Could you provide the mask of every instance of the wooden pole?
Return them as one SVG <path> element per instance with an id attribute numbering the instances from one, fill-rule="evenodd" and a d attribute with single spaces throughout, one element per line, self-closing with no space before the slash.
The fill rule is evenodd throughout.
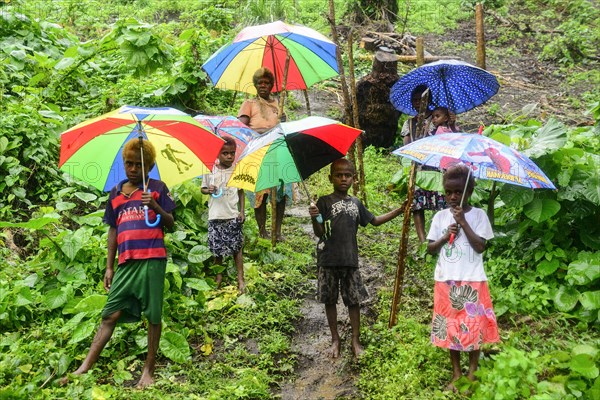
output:
<path id="1" fill-rule="evenodd" d="M 339 44 L 339 40 L 335 23 L 335 11 L 334 0 L 329 0 L 329 12 L 328 19 L 331 29 L 332 39 L 336 47 L 336 57 L 342 91 L 342 95 L 344 100 L 345 120 L 347 121 L 351 121 L 351 102 L 348 88 L 345 75 L 343 63 L 341 55 L 341 48 Z M 354 154 L 354 145 L 352 145 L 348 153 L 348 158 L 355 166 L 356 164 Z"/>
<path id="2" fill-rule="evenodd" d="M 401 298 L 405 271 L 409 232 L 411 217 L 411 208 L 414 192 L 417 169 L 416 163 L 412 161 L 409 176 L 407 199 L 403 217 L 403 222 L 397 262 L 398 262 L 394 285 L 393 296 L 390 312 L 390 317 L 388 327 L 391 328 L 397 324 L 397 308 Z M 411 141 L 417 140 L 424 136 L 424 121 L 430 97 L 430 91 L 426 90 L 421 97 L 415 135 L 411 134 Z"/>
<path id="3" fill-rule="evenodd" d="M 305 100 L 307 112 L 308 117 L 309 116 L 311 116 L 311 112 L 310 103 L 308 92 L 305 88 L 302 92 L 303 92 Z"/>
<path id="4" fill-rule="evenodd" d="M 483 3 L 477 3 L 475 8 L 476 26 L 476 37 L 477 59 L 477 66 L 482 69 L 486 69 L 486 56 L 485 43 L 484 24 L 484 20 Z"/>
<path id="5" fill-rule="evenodd" d="M 424 50 L 424 40 L 422 36 L 416 38 L 416 65 L 419 66 L 424 65 L 425 61 Z"/>
<path id="6" fill-rule="evenodd" d="M 358 129 L 360 129 L 358 110 L 358 106 L 354 65 L 353 58 L 353 48 L 354 34 L 351 29 L 349 36 L 348 45 L 349 79 L 351 97 L 352 99 L 352 108 L 353 126 Z M 358 190 L 354 189 L 355 195 L 360 197 L 365 206 L 368 207 L 366 196 L 365 183 L 365 176 L 363 156 L 362 134 L 357 137 L 355 142 L 356 146 L 356 152 L 358 168 Z"/>

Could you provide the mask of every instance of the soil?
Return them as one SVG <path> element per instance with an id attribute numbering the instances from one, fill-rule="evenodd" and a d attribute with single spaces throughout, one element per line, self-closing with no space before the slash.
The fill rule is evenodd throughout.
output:
<path id="1" fill-rule="evenodd" d="M 510 123 L 515 117 L 523 115 L 524 107 L 528 105 L 527 117 L 545 121 L 550 114 L 568 125 L 581 125 L 594 123 L 589 117 L 584 116 L 584 110 L 572 107 L 567 98 L 583 91 L 584 87 L 565 87 L 566 83 L 557 66 L 539 61 L 532 45 L 524 40 L 517 54 L 505 56 L 504 49 L 488 45 L 487 70 L 495 74 L 501 83 L 500 91 L 487 103 L 458 117 L 457 123 L 467 132 L 476 132 L 480 125 Z M 342 337 L 342 356 L 334 360 L 327 356 L 331 340 L 323 305 L 317 302 L 313 294 L 304 299 L 302 309 L 303 317 L 296 323 L 296 331 L 292 340 L 294 350 L 298 356 L 298 364 L 293 377 L 282 385 L 276 396 L 285 399 L 318 399 L 359 398 L 360 394 L 355 385 L 359 372 L 350 349 L 350 329 L 347 312 L 341 301 L 338 305 L 338 328 Z M 433 55 L 454 57 L 472 64 L 476 64 L 474 47 L 475 35 L 473 24 L 465 23 L 457 29 L 442 35 L 426 35 L 425 40 L 425 49 Z M 330 87 L 323 90 L 310 89 L 309 95 L 312 114 L 342 119 L 343 101 L 341 94 Z M 372 265 L 361 258 L 360 263 L 361 273 L 370 294 L 374 296 L 384 281 L 381 266 Z M 307 224 L 300 227 L 309 235 L 313 236 L 306 208 L 293 207 L 286 211 L 287 216 L 306 217 Z M 361 307 L 362 327 L 372 318 L 363 318 L 372 313 L 373 297 Z M 294 111 L 300 115 L 306 112 L 304 98 L 301 93 L 291 93 L 299 107 Z M 492 29 L 487 29 L 486 37 L 490 42 L 496 35 Z M 463 44 L 472 42 L 471 48 Z"/>

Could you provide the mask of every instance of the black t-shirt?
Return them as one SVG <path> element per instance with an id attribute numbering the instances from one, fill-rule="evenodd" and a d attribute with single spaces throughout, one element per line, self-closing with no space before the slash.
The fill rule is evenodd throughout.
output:
<path id="1" fill-rule="evenodd" d="M 348 196 L 341 198 L 335 194 L 330 195 L 319 198 L 317 202 L 317 206 L 323 218 L 325 232 L 319 243 L 317 253 L 317 265 L 324 267 L 358 267 L 358 248 L 356 236 L 359 224 L 364 227 L 373 220 L 374 215 L 366 209 L 360 200 L 356 197 Z"/>

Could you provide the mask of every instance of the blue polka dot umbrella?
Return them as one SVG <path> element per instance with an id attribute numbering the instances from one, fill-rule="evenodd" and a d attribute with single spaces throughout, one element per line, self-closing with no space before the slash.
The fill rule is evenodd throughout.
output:
<path id="1" fill-rule="evenodd" d="M 455 113 L 462 113 L 470 110 L 482 104 L 496 94 L 499 88 L 499 83 L 494 75 L 484 70 L 467 63 L 456 60 L 445 60 L 427 64 L 414 69 L 402 77 L 395 83 L 390 92 L 390 100 L 396 109 L 406 114 L 415 115 L 419 112 L 412 107 L 411 97 L 413 90 L 420 85 L 426 85 L 431 90 L 431 102 L 428 109 L 432 110 L 437 107 L 445 107 Z"/>

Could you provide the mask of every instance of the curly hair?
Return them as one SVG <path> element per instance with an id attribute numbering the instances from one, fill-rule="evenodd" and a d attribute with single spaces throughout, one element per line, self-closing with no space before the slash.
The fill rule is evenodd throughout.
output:
<path id="1" fill-rule="evenodd" d="M 462 163 L 450 166 L 444 173 L 443 176 L 443 185 L 449 180 L 460 180 L 466 183 L 467 177 L 469 178 L 467 190 L 472 192 L 476 184 L 473 175 L 469 173 L 470 167 Z"/>
<path id="2" fill-rule="evenodd" d="M 267 68 L 263 67 L 264 68 L 259 68 L 254 74 L 252 80 L 253 78 L 253 83 L 255 87 L 258 86 L 258 82 L 261 78 L 265 78 L 269 79 L 270 83 L 274 84 L 275 80 L 273 72 Z"/>
<path id="3" fill-rule="evenodd" d="M 143 146 L 144 164 L 150 170 L 154 166 L 156 157 L 156 152 L 154 147 L 147 139 L 142 139 Z M 127 152 L 132 151 L 140 151 L 140 138 L 134 138 L 125 143 L 122 150 L 123 158 Z"/>

